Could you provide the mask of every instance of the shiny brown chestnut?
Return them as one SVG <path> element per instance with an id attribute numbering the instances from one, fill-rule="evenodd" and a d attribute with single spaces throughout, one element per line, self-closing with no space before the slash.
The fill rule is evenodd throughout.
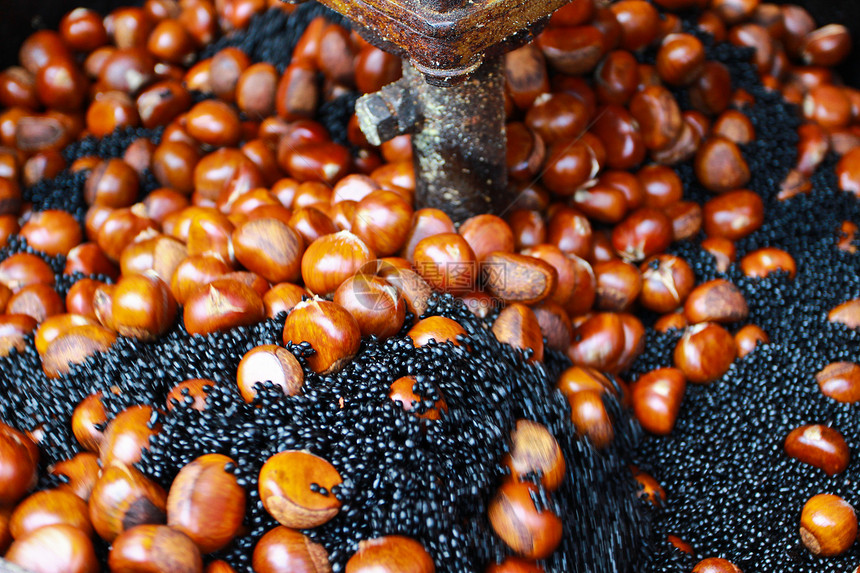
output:
<path id="1" fill-rule="evenodd" d="M 375 253 L 360 239 L 355 235 L 347 231 L 343 231 L 330 235 L 324 235 L 309 245 L 302 256 L 302 275 L 306 288 L 312 292 L 320 295 L 324 295 L 334 292 L 344 281 L 365 265 L 376 258 Z"/>
<path id="2" fill-rule="evenodd" d="M 61 572 L 68 573 L 98 573 L 99 564 L 91 541 L 87 534 L 76 527 L 66 524 L 54 524 L 40 528 L 17 540 L 11 545 L 5 556 L 6 561 L 35 573 Z"/>
<path id="3" fill-rule="evenodd" d="M 318 299 L 298 303 L 292 310 L 285 321 L 283 332 L 283 342 L 297 344 L 304 341 L 309 342 L 316 352 L 308 360 L 310 367 L 318 373 L 333 373 L 342 369 L 355 354 L 360 346 L 361 336 L 359 324 L 349 311 L 337 303 Z"/>
<path id="4" fill-rule="evenodd" d="M 103 162 L 90 173 L 84 188 L 84 198 L 89 205 L 101 205 L 114 208 L 127 207 L 131 205 L 137 200 L 139 188 L 139 180 L 138 175 L 131 166 L 121 159 L 110 159 Z"/>
<path id="5" fill-rule="evenodd" d="M 51 475 L 56 477 L 63 482 L 57 489 L 70 492 L 87 503 L 92 491 L 99 476 L 101 469 L 98 464 L 98 456 L 91 452 L 81 452 L 69 459 L 60 461 L 49 466 L 48 470 Z"/>
<path id="6" fill-rule="evenodd" d="M 749 310 L 745 297 L 738 287 L 726 279 L 715 279 L 701 284 L 694 288 L 687 299 L 684 308 L 685 315 L 691 324 L 706 322 L 729 323 L 741 321 L 747 317 Z"/>
<path id="7" fill-rule="evenodd" d="M 686 380 L 682 371 L 676 368 L 660 368 L 643 374 L 632 386 L 632 397 L 634 412 L 641 425 L 649 432 L 660 435 L 667 435 L 672 431 L 679 412 L 686 388 Z"/>
<path id="8" fill-rule="evenodd" d="M 800 536 L 803 543 L 814 556 L 825 557 L 840 555 L 845 552 L 853 546 L 857 537 L 858 523 L 854 507 L 840 497 L 832 494 L 820 494 L 812 497 L 805 503 L 801 513 L 800 522 Z"/>
<path id="9" fill-rule="evenodd" d="M 104 437 L 103 428 L 107 421 L 106 413 L 101 400 L 101 392 L 90 395 L 80 402 L 73 412 L 71 423 L 73 433 L 80 444 L 89 451 L 98 452 Z"/>
<path id="10" fill-rule="evenodd" d="M 97 352 L 106 352 L 116 340 L 116 332 L 100 325 L 88 324 L 73 327 L 58 336 L 49 344 L 42 358 L 42 365 L 46 375 L 50 378 L 55 378 L 69 371 L 73 365 L 82 363 L 89 357 Z"/>
<path id="11" fill-rule="evenodd" d="M 537 486 L 529 482 L 518 482 L 511 480 L 505 482 L 499 489 L 488 507 L 488 516 L 494 531 L 509 547 L 522 556 L 533 559 L 542 559 L 550 555 L 560 543 L 563 529 L 560 518 L 548 509 L 537 510 L 530 494 L 537 491 Z"/>
<path id="12" fill-rule="evenodd" d="M 9 521 L 9 528 L 13 538 L 20 539 L 42 527 L 58 524 L 66 524 L 78 529 L 88 536 L 92 535 L 92 529 L 87 503 L 73 493 L 59 489 L 41 490 L 29 496 L 17 505 Z"/>
<path id="13" fill-rule="evenodd" d="M 395 335 L 402 328 L 405 318 L 406 303 L 396 288 L 383 278 L 359 272 L 342 283 L 334 293 L 333 301 L 346 309 L 356 319 L 363 337 L 373 336 L 382 339 Z"/>
<path id="14" fill-rule="evenodd" d="M 149 271 L 145 274 L 135 274 L 123 276 L 117 284 L 112 295 L 112 318 L 116 329 L 121 335 L 146 340 L 155 340 L 173 326 L 177 313 L 177 304 L 167 284 Z"/>
<path id="15" fill-rule="evenodd" d="M 98 535 L 107 542 L 112 542 L 123 532 L 138 525 L 163 523 L 166 517 L 166 504 L 167 494 L 163 488 L 132 466 L 121 463 L 114 463 L 104 467 L 92 491 L 89 501 L 89 513 L 93 527 Z"/>
<path id="16" fill-rule="evenodd" d="M 768 344 L 770 340 L 766 332 L 756 325 L 749 324 L 744 326 L 735 333 L 734 337 L 738 352 L 738 358 L 742 358 L 755 350 L 759 343 L 764 344 Z"/>
<path id="17" fill-rule="evenodd" d="M 281 388 L 285 395 L 290 396 L 296 395 L 301 392 L 304 376 L 300 364 L 293 354 L 285 348 L 275 345 L 261 345 L 252 349 L 245 354 L 239 364 L 236 375 L 237 383 L 241 394 L 246 402 L 251 402 L 257 395 L 256 384 L 268 381 Z"/>
<path id="18" fill-rule="evenodd" d="M 417 417 L 426 420 L 440 420 L 442 412 L 448 412 L 448 407 L 443 397 L 440 397 L 423 411 L 417 409 L 422 405 L 429 402 L 421 396 L 415 393 L 416 378 L 412 376 L 403 376 L 391 383 L 389 394 L 389 398 L 396 403 L 400 402 L 400 405 L 404 411 L 410 412 Z"/>
<path id="19" fill-rule="evenodd" d="M 796 263 L 793 257 L 787 252 L 781 249 L 770 247 L 765 247 L 751 252 L 744 256 L 740 262 L 741 269 L 746 276 L 761 278 L 778 271 L 785 271 L 790 279 L 796 275 Z"/>
<path id="20" fill-rule="evenodd" d="M 7 505 L 16 503 L 30 489 L 35 485 L 37 478 L 38 450 L 33 442 L 25 435 L 11 427 L 4 424 L 0 428 L 0 477 L 0 502 Z"/>
<path id="21" fill-rule="evenodd" d="M 789 457 L 796 458 L 801 462 L 820 469 L 830 476 L 840 473 L 847 468 L 850 456 L 848 447 L 841 433 L 837 430 L 828 426 L 815 424 L 799 426 L 789 433 L 784 442 L 784 451 Z"/>
<path id="22" fill-rule="evenodd" d="M 166 407 L 169 412 L 181 404 L 187 405 L 187 407 L 200 411 L 206 410 L 207 404 L 207 397 L 210 390 L 215 384 L 211 379 L 192 378 L 180 382 L 171 388 L 166 397 Z"/>
<path id="23" fill-rule="evenodd" d="M 277 526 L 262 536 L 255 546 L 252 558 L 253 570 L 259 573 L 293 573 L 298 571 L 323 573 L 331 570 L 328 555 L 323 546 L 311 540 L 300 532 L 284 526 Z"/>
<path id="24" fill-rule="evenodd" d="M 834 362 L 829 364 L 815 375 L 820 391 L 826 396 L 839 402 L 852 403 L 860 401 L 860 366 L 851 362 Z"/>
<path id="25" fill-rule="evenodd" d="M 161 423 L 157 421 L 156 414 L 151 406 L 143 405 L 135 405 L 127 408 L 115 416 L 107 426 L 100 449 L 100 459 L 104 467 L 114 462 L 133 464 L 140 460 L 143 449 L 147 447 L 152 436 L 158 433 L 161 428 Z"/>
<path id="26" fill-rule="evenodd" d="M 509 454 L 505 456 L 503 463 L 510 468 L 512 477 L 516 480 L 529 474 L 536 474 L 540 476 L 541 484 L 550 491 L 557 489 L 564 479 L 566 466 L 565 460 L 557 441 L 547 428 L 541 424 L 529 420 L 521 419 L 516 422 L 515 428 L 511 432 L 511 449 Z"/>
<path id="27" fill-rule="evenodd" d="M 206 334 L 219 331 L 223 331 L 239 326 L 255 324 L 265 318 L 265 310 L 261 297 L 254 289 L 239 281 L 221 277 L 193 291 L 186 300 L 183 312 L 183 318 L 186 328 L 190 334 Z"/>
<path id="28" fill-rule="evenodd" d="M 685 301 L 693 288 L 695 278 L 692 270 L 688 263 L 682 258 L 672 255 L 661 254 L 646 259 L 639 267 L 642 274 L 642 288 L 639 297 L 639 302 L 645 307 L 655 312 L 662 313 L 670 312 L 675 309 Z"/>
<path id="29" fill-rule="evenodd" d="M 683 371 L 688 381 L 698 384 L 704 384 L 712 382 L 727 372 L 736 357 L 737 350 L 733 337 L 720 325 L 706 322 L 690 326 L 676 345 L 674 352 L 674 362 L 676 367 Z"/>
<path id="30" fill-rule="evenodd" d="M 223 548 L 233 539 L 240 529 L 245 513 L 245 491 L 238 483 L 232 471 L 236 465 L 232 459 L 221 454 L 206 454 L 185 465 L 178 473 L 169 490 L 166 505 L 168 526 L 185 534 L 195 543 L 202 553 L 210 553 Z"/>
<path id="31" fill-rule="evenodd" d="M 460 324 L 453 320 L 445 317 L 433 316 L 418 321 L 410 330 L 407 334 L 412 340 L 415 346 L 423 346 L 434 340 L 438 343 L 449 342 L 456 346 L 460 344 L 457 338 L 466 334 L 466 332 Z"/>
<path id="32" fill-rule="evenodd" d="M 201 573 L 203 569 L 201 554 L 194 542 L 182 532 L 166 525 L 137 525 L 123 533 L 113 542 L 108 558 L 108 564 L 112 571 L 135 570 L 145 570 L 151 567 L 157 570 L 187 573 Z"/>
<path id="33" fill-rule="evenodd" d="M 282 525 L 295 528 L 309 528 L 318 526 L 331 520 L 340 511 L 341 503 L 332 493 L 332 488 L 342 484 L 342 479 L 336 468 L 325 459 L 304 451 L 284 451 L 270 457 L 261 468 L 258 481 L 259 485 L 260 498 L 266 510 Z M 311 489 L 311 483 L 317 484 L 317 489 Z"/>

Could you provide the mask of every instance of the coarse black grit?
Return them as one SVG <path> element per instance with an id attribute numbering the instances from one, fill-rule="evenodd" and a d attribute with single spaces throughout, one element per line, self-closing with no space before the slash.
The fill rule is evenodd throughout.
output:
<path id="1" fill-rule="evenodd" d="M 742 288 L 751 312 L 744 324 L 758 324 L 772 340 L 736 362 L 725 376 L 708 386 L 689 385 L 675 429 L 668 437 L 647 437 L 638 448 L 637 464 L 654 475 L 666 490 L 667 502 L 655 519 L 652 541 L 656 550 L 649 555 L 645 571 L 672 573 L 688 572 L 703 557 L 724 557 L 748 572 L 849 573 L 859 564 L 860 552 L 856 547 L 838 558 L 817 559 L 803 546 L 798 532 L 801 509 L 808 498 L 820 493 L 838 494 L 857 508 L 860 465 L 855 454 L 860 444 L 859 405 L 840 404 L 820 394 L 814 374 L 832 361 L 860 362 L 860 332 L 827 321 L 827 312 L 837 304 L 860 296 L 860 258 L 836 247 L 842 220 L 860 223 L 860 204 L 854 196 L 839 190 L 834 173 L 836 158 L 829 156 L 813 178 L 813 192 L 784 201 L 776 199 L 780 184 L 795 161 L 797 109 L 762 87 L 742 50 L 723 44 L 710 51 L 709 57 L 725 62 L 732 72 L 733 84 L 754 94 L 757 104 L 743 109 L 755 126 L 757 141 L 741 148 L 753 174 L 748 186 L 764 199 L 766 219 L 761 229 L 736 243 L 739 258 L 758 248 L 769 246 L 787 250 L 797 262 L 797 276 L 791 280 L 784 271 L 759 280 L 745 277 L 737 264 L 719 274 L 710 255 L 699 246 L 700 238 L 674 244 L 669 251 L 685 258 L 693 267 L 698 283 L 722 276 Z M 841 432 L 852 451 L 852 460 L 845 472 L 830 478 L 822 471 L 788 458 L 783 451 L 784 438 L 797 426 L 815 423 L 829 424 Z M 658 333 L 648 327 L 646 351 L 632 367 L 635 374 L 672 364 L 672 352 L 681 332 Z M 677 167 L 685 187 L 685 199 L 703 202 L 714 196 L 697 183 L 691 162 Z M 697 555 L 685 555 L 666 540 L 671 533 L 692 545 Z"/>
<path id="2" fill-rule="evenodd" d="M 202 413 L 182 404 L 156 418 L 163 426 L 137 467 L 167 488 L 183 465 L 206 453 L 223 453 L 238 462 L 235 473 L 248 492 L 247 534 L 218 555 L 241 571 L 250 571 L 250 555 L 258 538 L 277 523 L 263 509 L 256 488 L 258 470 L 269 456 L 287 449 L 306 449 L 334 463 L 345 482 L 333 492 L 344 505 L 336 519 L 306 533 L 329 549 L 334 571 L 340 571 L 360 540 L 393 533 L 409 535 L 424 543 L 440 571 L 479 571 L 489 560 L 502 558 L 506 549 L 487 524 L 486 505 L 504 475 L 500 466 L 514 422 L 521 417 L 544 423 L 559 441 L 569 465 L 565 487 L 544 502 L 564 516 L 566 535 L 562 546 L 545 565 L 548 572 L 629 570 L 639 560 L 650 516 L 636 494 L 623 452 L 629 452 L 640 432 L 614 400 L 606 403 L 615 421 L 616 442 L 600 453 L 574 434 L 567 403 L 551 384 L 567 360 L 556 354 L 546 367 L 526 364 L 520 353 L 496 341 L 486 324 L 470 314 L 459 302 L 448 296 L 434 298 L 427 314 L 448 316 L 458 321 L 470 333 L 465 346 L 431 345 L 416 349 L 403 335 L 385 341 L 365 340 L 357 358 L 336 376 L 317 376 L 305 366 L 305 386 L 301 396 L 289 397 L 270 387 L 253 405 L 242 401 L 235 383 L 235 372 L 242 355 L 256 345 L 279 343 L 284 317 L 210 336 L 189 336 L 182 325 L 152 345 L 121 337 L 109 353 L 97 355 L 59 380 L 46 381 L 34 349 L 1 361 L 2 390 L 8 397 L 0 408 L 0 416 L 19 428 L 41 427 L 47 464 L 72 456 L 79 448 L 70 432 L 69 418 L 75 405 L 92 392 L 102 391 L 109 417 L 134 404 L 164 405 L 167 392 L 176 384 L 188 378 L 208 378 L 215 382 Z M 402 411 L 388 396 L 390 384 L 404 374 L 418 377 L 420 393 L 432 403 L 440 392 L 450 408 L 441 422 L 428 423 Z M 301 362 L 309 350 L 306 343 L 292 349 Z"/>

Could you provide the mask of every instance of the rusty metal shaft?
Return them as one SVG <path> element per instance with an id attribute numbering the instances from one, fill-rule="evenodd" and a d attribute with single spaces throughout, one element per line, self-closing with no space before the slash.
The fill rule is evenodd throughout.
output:
<path id="1" fill-rule="evenodd" d="M 484 63 L 465 81 L 449 87 L 438 87 L 427 83 L 421 71 L 404 59 L 404 77 L 376 93 L 363 96 L 356 107 L 361 127 L 371 143 L 378 144 L 400 134 L 411 133 L 416 174 L 416 208 L 431 207 L 445 211 L 457 223 L 477 213 L 500 212 L 508 207 L 512 198 L 507 183 L 504 96 L 504 78 L 501 59 L 495 58 Z"/>

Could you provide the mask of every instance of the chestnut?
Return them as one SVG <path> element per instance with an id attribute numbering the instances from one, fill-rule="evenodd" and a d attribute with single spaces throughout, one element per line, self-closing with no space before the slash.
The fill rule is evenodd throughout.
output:
<path id="1" fill-rule="evenodd" d="M 81 452 L 69 459 L 58 462 L 47 468 L 50 474 L 65 481 L 57 489 L 70 492 L 77 496 L 85 502 L 88 502 L 92 491 L 99 476 L 100 468 L 98 464 L 98 456 L 91 452 Z"/>
<path id="2" fill-rule="evenodd" d="M 611 370 L 623 352 L 625 340 L 623 324 L 618 314 L 605 312 L 592 315 L 574 329 L 573 341 L 567 353 L 574 365 L 588 367 L 606 371 Z"/>
<path id="3" fill-rule="evenodd" d="M 602 391 L 592 390 L 583 390 L 566 395 L 571 409 L 571 420 L 579 437 L 587 437 L 595 449 L 602 449 L 609 445 L 614 438 L 614 431 L 611 420 L 602 399 Z"/>
<path id="4" fill-rule="evenodd" d="M 116 461 L 128 464 L 136 463 L 141 459 L 142 449 L 147 447 L 152 436 L 161 430 L 161 422 L 151 422 L 155 416 L 155 412 L 151 406 L 145 405 L 135 405 L 127 408 L 115 416 L 106 428 L 100 450 L 100 460 L 104 466 Z"/>
<path id="5" fill-rule="evenodd" d="M 149 341 L 157 339 L 173 326 L 177 313 L 177 303 L 167 284 L 152 271 L 148 271 L 144 274 L 124 275 L 117 284 L 112 294 L 112 323 L 121 335 Z"/>
<path id="6" fill-rule="evenodd" d="M 87 534 L 76 527 L 65 524 L 54 524 L 37 529 L 17 540 L 11 545 L 5 556 L 7 561 L 34 573 L 97 573 L 100 568 L 92 543 Z"/>
<path id="7" fill-rule="evenodd" d="M 308 358 L 308 365 L 316 372 L 326 374 L 336 372 L 343 368 L 359 349 L 361 334 L 359 324 L 349 311 L 337 303 L 318 299 L 297 303 L 288 316 L 283 327 L 283 343 L 292 342 L 296 344 L 305 341 L 309 342 L 316 352 Z"/>
<path id="8" fill-rule="evenodd" d="M 544 573 L 544 569 L 534 562 L 515 557 L 508 557 L 501 563 L 491 563 L 484 572 L 486 573 Z"/>
<path id="9" fill-rule="evenodd" d="M 552 265 L 537 257 L 497 251 L 487 255 L 480 266 L 481 276 L 485 290 L 490 294 L 506 302 L 515 302 L 525 304 L 532 304 L 546 299 L 552 296 L 556 289 L 558 280 L 558 273 Z M 448 268 L 446 274 L 451 275 L 454 269 Z M 467 284 L 464 276 L 462 286 Z"/>
<path id="10" fill-rule="evenodd" d="M 736 255 L 736 250 L 733 242 L 723 237 L 711 237 L 704 239 L 701 243 L 701 247 L 708 252 L 714 257 L 716 269 L 722 273 L 726 272 L 731 264 L 735 261 Z"/>
<path id="11" fill-rule="evenodd" d="M 149 570 L 172 571 L 179 573 L 202 573 L 203 565 L 200 552 L 192 540 L 182 532 L 164 525 L 139 525 L 125 531 L 114 540 L 108 558 L 108 565 L 112 571 L 144 571 Z"/>
<path id="12" fill-rule="evenodd" d="M 826 396 L 839 402 L 852 403 L 860 401 L 860 365 L 849 362 L 832 362 L 815 375 L 820 391 Z"/>
<path id="13" fill-rule="evenodd" d="M 406 304 L 403 298 L 394 286 L 381 277 L 369 275 L 359 272 L 342 283 L 334 293 L 333 301 L 346 309 L 357 320 L 362 337 L 367 337 L 372 335 L 382 339 L 390 337 L 398 333 L 404 324 Z"/>
<path id="14" fill-rule="evenodd" d="M 741 188 L 750 180 L 749 168 L 737 145 L 733 141 L 721 136 L 712 136 L 703 143 L 696 154 L 694 166 L 697 179 L 708 189 L 717 193 L 721 193 Z"/>
<path id="15" fill-rule="evenodd" d="M 35 445 L 28 437 L 9 426 L 3 424 L 0 428 L 0 503 L 7 504 L 14 504 L 29 490 L 36 484 L 37 478 L 38 450 Z"/>
<path id="16" fill-rule="evenodd" d="M 245 513 L 245 492 L 232 473 L 236 466 L 235 462 L 228 457 L 220 454 L 206 454 L 185 465 L 174 479 L 167 497 L 167 522 L 169 526 L 187 535 L 198 547 L 201 553 L 210 553 L 223 548 L 230 542 L 240 529 Z"/>
<path id="17" fill-rule="evenodd" d="M 796 264 L 794 258 L 787 252 L 781 249 L 770 247 L 765 247 L 751 252 L 744 256 L 740 262 L 741 269 L 747 277 L 765 277 L 774 272 L 779 271 L 783 271 L 787 272 L 790 279 L 796 275 Z"/>
<path id="18" fill-rule="evenodd" d="M 273 218 L 263 218 L 248 221 L 240 225 L 233 231 L 232 242 L 237 260 L 248 269 L 259 274 L 271 282 L 293 282 L 299 278 L 301 261 L 304 248 L 304 241 L 298 233 L 283 222 Z"/>
<path id="19" fill-rule="evenodd" d="M 305 451 L 284 451 L 270 457 L 261 468 L 258 481 L 260 498 L 266 510 L 282 525 L 295 528 L 310 528 L 318 526 L 331 520 L 340 511 L 341 503 L 334 495 L 331 489 L 342 484 L 342 479 L 335 467 L 326 460 Z M 317 488 L 312 488 L 310 484 L 316 484 Z"/>
<path id="20" fill-rule="evenodd" d="M 448 342 L 456 346 L 460 345 L 458 337 L 466 335 L 466 332 L 460 324 L 453 320 L 445 317 L 433 316 L 418 321 L 406 335 L 412 339 L 413 344 L 417 347 L 423 346 L 434 340 L 438 343 Z"/>
<path id="21" fill-rule="evenodd" d="M 304 379 L 304 375 L 300 364 L 293 354 L 285 348 L 275 345 L 261 345 L 252 349 L 245 354 L 239 364 L 236 375 L 237 382 L 240 393 L 246 402 L 251 402 L 257 395 L 256 384 L 266 382 L 271 382 L 282 389 L 285 395 L 292 396 L 300 393 Z"/>
<path id="22" fill-rule="evenodd" d="M 10 297 L 5 310 L 10 315 L 24 315 L 32 317 L 38 323 L 43 323 L 47 318 L 58 315 L 64 312 L 64 301 L 53 287 L 42 284 L 35 284 L 24 287 Z"/>
<path id="23" fill-rule="evenodd" d="M 684 306 L 684 310 L 686 317 L 691 324 L 706 322 L 731 323 L 743 320 L 749 315 L 749 308 L 743 293 L 733 284 L 729 281 L 724 279 L 715 279 L 696 286 L 689 295 Z"/>
<path id="24" fill-rule="evenodd" d="M 643 374 L 632 386 L 632 397 L 634 413 L 642 426 L 651 433 L 661 435 L 667 435 L 672 431 L 679 412 L 686 388 L 686 380 L 682 371 L 676 368 L 660 368 Z"/>
<path id="25" fill-rule="evenodd" d="M 511 449 L 509 454 L 505 456 L 503 463 L 509 467 L 513 478 L 517 479 L 530 474 L 538 475 L 543 486 L 550 491 L 556 490 L 564 480 L 566 469 L 565 459 L 558 443 L 554 437 L 545 426 L 536 422 L 523 419 L 516 421 L 515 429 L 511 431 Z"/>
<path id="26" fill-rule="evenodd" d="M 815 556 L 826 557 L 840 555 L 852 547 L 857 537 L 858 523 L 854 508 L 839 496 L 828 494 L 820 494 L 812 497 L 805 503 L 801 513 L 800 524 L 800 533 L 801 539 L 808 550 Z"/>
<path id="27" fill-rule="evenodd" d="M 204 100 L 191 108 L 188 113 L 186 121 L 188 134 L 199 142 L 217 147 L 229 147 L 234 146 L 241 140 L 241 126 L 237 112 L 226 103 L 215 100 Z"/>
<path id="28" fill-rule="evenodd" d="M 643 287 L 643 275 L 637 267 L 623 260 L 616 259 L 598 263 L 593 267 L 597 282 L 597 296 L 595 307 L 599 310 L 618 312 L 629 310 L 640 295 Z"/>
<path id="29" fill-rule="evenodd" d="M 657 55 L 656 68 L 658 74 L 666 83 L 677 86 L 685 86 L 695 82 L 702 73 L 705 61 L 705 53 L 704 46 L 700 40 L 691 34 L 678 33 L 671 34 L 664 39 Z"/>
<path id="30" fill-rule="evenodd" d="M 707 558 L 697 563 L 691 573 L 743 573 L 738 567 L 726 559 L 720 558 Z"/>
<path id="31" fill-rule="evenodd" d="M 531 308 L 521 303 L 512 303 L 505 307 L 500 313 L 493 324 L 492 331 L 498 341 L 524 351 L 532 350 L 529 360 L 539 362 L 543 360 L 544 352 L 543 335 L 537 318 Z"/>
<path id="32" fill-rule="evenodd" d="M 166 506 L 167 494 L 161 486 L 149 479 L 133 466 L 118 462 L 105 466 L 91 493 L 89 501 L 89 514 L 93 527 L 100 537 L 108 542 L 112 542 L 124 531 L 142 524 L 163 523 L 166 517 Z"/>
<path id="33" fill-rule="evenodd" d="M 413 212 L 411 205 L 400 195 L 392 191 L 379 190 L 372 192 L 358 201 L 351 224 L 351 231 L 379 256 L 388 256 L 398 252 L 405 243 L 410 230 L 410 225 Z"/>
<path id="34" fill-rule="evenodd" d="M 84 198 L 88 205 L 100 205 L 114 208 L 129 207 L 137 200 L 139 189 L 139 176 L 131 166 L 121 159 L 114 158 L 104 161 L 91 172 L 86 181 L 84 189 Z"/>
<path id="35" fill-rule="evenodd" d="M 288 283 L 281 283 L 271 286 L 268 291 L 262 296 L 267 318 L 273 318 L 282 312 L 287 312 L 292 309 L 295 305 L 302 301 L 302 297 L 309 294 L 306 290 L 296 284 Z"/>
<path id="36" fill-rule="evenodd" d="M 531 308 L 538 322 L 542 335 L 547 339 L 546 346 L 560 352 L 565 352 L 570 345 L 573 334 L 573 327 L 567 312 L 561 305 L 551 301 L 544 301 Z M 488 313 L 495 302 L 489 297 L 481 302 L 481 307 L 486 309 Z"/>
<path id="37" fill-rule="evenodd" d="M 213 281 L 207 285 L 197 289 L 187 298 L 183 312 L 184 325 L 190 334 L 206 334 L 223 331 L 236 327 L 255 324 L 265 318 L 265 310 L 261 297 L 254 289 L 236 280 L 222 278 Z"/>
<path id="38" fill-rule="evenodd" d="M 763 201 L 759 195 L 749 190 L 736 190 L 725 193 L 706 202 L 703 209 L 703 220 L 705 232 L 711 237 L 724 237 L 730 240 L 734 241 L 746 236 L 758 229 L 764 221 Z"/>
<path id="39" fill-rule="evenodd" d="M 568 398 L 578 392 L 585 390 L 593 390 L 599 393 L 606 392 L 611 392 L 617 395 L 619 391 L 606 375 L 595 369 L 586 367 L 572 366 L 564 371 L 559 378 L 557 382 L 557 388 Z"/>
<path id="40" fill-rule="evenodd" d="M 116 340 L 116 332 L 99 325 L 91 324 L 72 327 L 59 335 L 48 345 L 42 358 L 43 369 L 49 378 L 55 378 L 70 371 L 73 365 L 83 363 L 91 356 L 97 352 L 106 352 Z"/>
<path id="41" fill-rule="evenodd" d="M 550 510 L 545 508 L 538 510 L 530 495 L 538 489 L 533 483 L 509 480 L 504 483 L 490 502 L 487 510 L 490 523 L 496 534 L 513 550 L 520 555 L 532 559 L 542 559 L 551 555 L 561 541 L 563 527 L 561 519 Z"/>
<path id="42" fill-rule="evenodd" d="M 390 535 L 382 537 L 361 541 L 356 552 L 347 562 L 345 569 L 345 573 L 435 573 L 435 566 L 433 560 L 421 543 L 407 537 L 398 535 Z"/>
<path id="43" fill-rule="evenodd" d="M 786 455 L 797 459 L 801 462 L 823 470 L 829 477 L 842 472 L 847 468 L 849 461 L 849 448 L 839 431 L 828 426 L 815 424 L 801 426 L 791 431 L 785 439 L 784 448 Z"/>
<path id="44" fill-rule="evenodd" d="M 638 301 L 646 308 L 659 313 L 666 313 L 675 309 L 686 300 L 693 287 L 695 279 L 692 269 L 684 259 L 673 255 L 662 254 L 649 257 L 640 266 L 642 286 Z"/>
<path id="45" fill-rule="evenodd" d="M 13 538 L 20 539 L 28 535 L 39 528 L 56 524 L 67 524 L 79 529 L 88 536 L 92 535 L 92 530 L 87 503 L 73 493 L 58 489 L 40 491 L 29 496 L 19 503 L 12 514 L 9 524 L 9 528 Z"/>
<path id="46" fill-rule="evenodd" d="M 107 421 L 105 409 L 101 401 L 101 392 L 90 395 L 79 403 L 73 412 L 71 424 L 73 433 L 80 444 L 89 451 L 98 452 L 105 435 L 99 427 L 104 427 Z"/>
<path id="47" fill-rule="evenodd" d="M 756 325 L 750 324 L 744 326 L 735 333 L 734 337 L 738 352 L 738 358 L 742 358 L 751 352 L 755 350 L 759 343 L 768 344 L 770 340 L 766 332 Z"/>
<path id="48" fill-rule="evenodd" d="M 253 571 L 260 573 L 293 573 L 300 572 L 329 573 L 331 569 L 327 552 L 323 546 L 311 540 L 299 531 L 283 526 L 277 526 L 262 536 L 254 548 L 252 559 Z"/>
<path id="49" fill-rule="evenodd" d="M 372 249 L 355 235 L 347 231 L 341 231 L 335 234 L 322 236 L 309 245 L 302 256 L 301 265 L 301 274 L 306 287 L 312 292 L 322 296 L 334 292 L 343 282 L 366 264 L 374 260 L 376 256 Z"/>
<path id="50" fill-rule="evenodd" d="M 629 214 L 622 222 L 615 226 L 612 232 L 612 245 L 618 254 L 623 258 L 630 261 L 640 261 L 652 255 L 662 252 L 669 246 L 672 240 L 672 225 L 670 220 L 663 212 L 651 208 L 643 207 Z"/>
<path id="51" fill-rule="evenodd" d="M 843 324 L 849 328 L 856 328 L 860 327 L 860 299 L 852 299 L 836 306 L 829 311 L 827 319 L 831 322 Z"/>
<path id="52" fill-rule="evenodd" d="M 422 397 L 415 393 L 414 387 L 417 381 L 414 376 L 404 376 L 394 381 L 390 387 L 389 396 L 395 403 L 399 402 L 404 411 L 413 413 L 416 417 L 427 420 L 440 420 L 442 411 L 447 412 L 448 408 L 444 398 L 440 398 L 433 403 L 433 405 L 422 412 L 413 412 L 427 402 Z"/>
<path id="53" fill-rule="evenodd" d="M 651 4 L 642 0 L 623 0 L 614 3 L 609 6 L 622 28 L 622 48 L 634 52 L 646 47 L 654 41 L 658 33 L 659 14 Z"/>
<path id="54" fill-rule="evenodd" d="M 417 272 L 436 289 L 446 292 L 459 293 L 469 292 L 475 289 L 478 275 L 477 260 L 474 252 L 466 239 L 461 235 L 454 233 L 440 233 L 423 239 L 416 245 L 413 254 L 413 264 Z"/>
<path id="55" fill-rule="evenodd" d="M 654 477 L 634 466 L 629 466 L 634 478 L 638 482 L 639 490 L 638 497 L 649 501 L 653 506 L 658 507 L 662 506 L 666 499 L 666 495 L 665 491 L 658 481 Z"/>
<path id="56" fill-rule="evenodd" d="M 212 380 L 195 378 L 182 381 L 171 388 L 166 397 L 166 407 L 169 412 L 180 404 L 186 404 L 191 408 L 202 412 L 207 406 L 207 397 L 210 390 L 215 384 Z"/>
<path id="57" fill-rule="evenodd" d="M 28 244 L 34 248 L 52 256 L 60 254 L 67 255 L 71 249 L 80 244 L 83 239 L 83 233 L 79 224 L 70 213 L 60 210 L 46 210 L 33 214 L 21 228 L 19 234 L 27 240 Z"/>
<path id="58" fill-rule="evenodd" d="M 39 284 L 54 285 L 54 272 L 46 262 L 39 255 L 23 252 L 6 257 L 0 264 L 0 282 L 15 292 L 28 285 Z"/>
<path id="59" fill-rule="evenodd" d="M 689 327 L 676 345 L 674 352 L 674 362 L 677 368 L 683 371 L 688 381 L 698 384 L 703 384 L 712 382 L 726 373 L 736 357 L 737 349 L 733 338 L 724 328 L 717 324 L 705 322 Z"/>

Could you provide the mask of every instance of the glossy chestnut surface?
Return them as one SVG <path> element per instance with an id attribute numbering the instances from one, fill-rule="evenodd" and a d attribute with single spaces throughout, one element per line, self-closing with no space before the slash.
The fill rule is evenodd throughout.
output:
<path id="1" fill-rule="evenodd" d="M 204 554 L 216 551 L 226 546 L 240 530 L 245 513 L 245 492 L 232 473 L 236 466 L 233 460 L 221 454 L 206 454 L 185 465 L 173 481 L 166 500 L 167 525 L 187 535 Z"/>

